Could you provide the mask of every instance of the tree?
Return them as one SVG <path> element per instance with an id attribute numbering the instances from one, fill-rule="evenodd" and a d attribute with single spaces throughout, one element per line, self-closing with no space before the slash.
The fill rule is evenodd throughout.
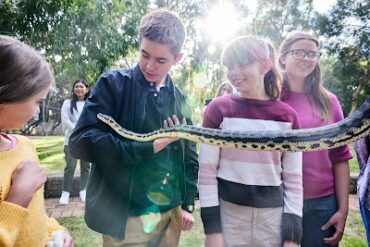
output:
<path id="1" fill-rule="evenodd" d="M 69 0 L 53 1 L 45 0 L 31 1 L 27 0 L 13 1 L 0 1 L 0 33 L 16 37 L 34 47 L 41 52 L 53 67 L 57 83 L 57 87 L 62 90 L 71 86 L 76 79 L 84 79 L 93 84 L 99 75 L 110 68 L 114 63 L 131 52 L 138 45 L 137 28 L 140 19 L 149 9 L 149 1 L 139 0 L 113 0 L 109 1 L 95 0 Z M 57 99 L 58 94 L 49 102 L 51 107 L 58 108 L 63 99 Z M 54 114 L 53 119 L 57 122 L 58 116 Z"/>
<path id="2" fill-rule="evenodd" d="M 312 0 L 259 0 L 254 16 L 251 27 L 246 30 L 249 32 L 258 35 L 270 38 L 276 47 L 279 46 L 289 32 L 297 30 L 306 30 L 311 29 L 311 18 L 313 10 Z"/>
<path id="3" fill-rule="evenodd" d="M 321 35 L 326 38 L 325 48 L 332 57 L 330 61 L 332 72 L 330 76 L 326 75 L 324 78 L 329 89 L 337 94 L 340 98 L 345 112 L 349 113 L 355 110 L 366 98 L 370 97 L 370 20 L 370 2 L 365 0 L 358 0 L 354 1 L 348 0 L 338 0 L 337 3 L 328 15 L 323 15 L 317 14 L 316 26 L 320 31 Z"/>
<path id="4" fill-rule="evenodd" d="M 148 2 L 143 0 L 133 0 L 129 1 L 117 0 L 108 1 L 92 0 L 73 0 L 51 1 L 46 0 L 34 1 L 20 0 L 22 1 L 0 1 L 0 33 L 15 36 L 28 43 L 44 53 L 46 58 L 53 66 L 58 84 L 69 85 L 77 78 L 86 79 L 90 82 L 94 82 L 98 76 L 110 67 L 116 61 L 129 53 L 137 44 L 137 28 L 140 17 L 148 11 Z"/>

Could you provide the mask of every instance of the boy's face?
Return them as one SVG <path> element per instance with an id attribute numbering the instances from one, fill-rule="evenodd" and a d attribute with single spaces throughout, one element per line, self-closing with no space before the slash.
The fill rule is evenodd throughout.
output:
<path id="1" fill-rule="evenodd" d="M 142 72 L 144 76 L 147 81 L 155 83 L 156 85 L 160 85 L 164 80 L 166 76 L 174 64 L 175 65 L 181 59 L 182 55 L 181 53 L 176 55 L 172 53 L 169 46 L 165 45 L 155 42 L 149 40 L 145 38 L 143 38 L 140 45 L 140 52 L 139 65 Z"/>

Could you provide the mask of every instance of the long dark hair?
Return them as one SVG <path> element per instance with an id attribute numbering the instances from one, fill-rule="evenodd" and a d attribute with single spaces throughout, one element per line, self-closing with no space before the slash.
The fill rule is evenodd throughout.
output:
<path id="1" fill-rule="evenodd" d="M 72 90 L 72 96 L 70 106 L 70 111 L 73 115 L 73 110 L 74 108 L 77 112 L 77 106 L 76 102 L 78 101 L 78 98 L 74 91 L 74 88 L 76 84 L 80 82 L 81 83 L 82 83 L 88 90 L 90 86 L 86 81 L 79 79 L 81 80 L 77 80 L 73 83 Z M 90 93 L 89 89 L 85 95 L 84 100 L 86 100 L 90 94 Z"/>

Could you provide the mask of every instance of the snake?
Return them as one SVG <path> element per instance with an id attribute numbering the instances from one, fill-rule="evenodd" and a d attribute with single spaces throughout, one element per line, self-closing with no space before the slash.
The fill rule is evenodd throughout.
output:
<path id="1" fill-rule="evenodd" d="M 288 130 L 263 130 L 243 131 L 227 130 L 199 127 L 191 125 L 175 125 L 167 128 L 163 128 L 147 133 L 137 133 L 126 129 L 119 125 L 111 116 L 100 113 L 96 114 L 98 119 L 111 127 L 118 135 L 130 140 L 141 142 L 153 141 L 156 139 L 164 137 L 172 137 L 181 138 L 190 141 L 216 146 L 223 148 L 230 148 L 243 149 L 251 151 L 288 151 L 297 152 L 314 151 L 339 147 L 355 141 L 370 134 L 370 97 L 355 111 L 347 117 L 340 121 L 320 127 L 312 128 Z"/>

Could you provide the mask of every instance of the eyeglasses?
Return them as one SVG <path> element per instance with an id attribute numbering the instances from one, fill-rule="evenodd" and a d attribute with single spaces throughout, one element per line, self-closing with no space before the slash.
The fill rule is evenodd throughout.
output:
<path id="1" fill-rule="evenodd" d="M 285 53 L 286 54 L 291 53 L 294 58 L 299 59 L 303 59 L 307 56 L 308 59 L 313 61 L 317 61 L 320 57 L 321 56 L 321 52 L 315 51 L 306 51 L 302 49 L 294 49 L 296 50 L 291 50 Z"/>

